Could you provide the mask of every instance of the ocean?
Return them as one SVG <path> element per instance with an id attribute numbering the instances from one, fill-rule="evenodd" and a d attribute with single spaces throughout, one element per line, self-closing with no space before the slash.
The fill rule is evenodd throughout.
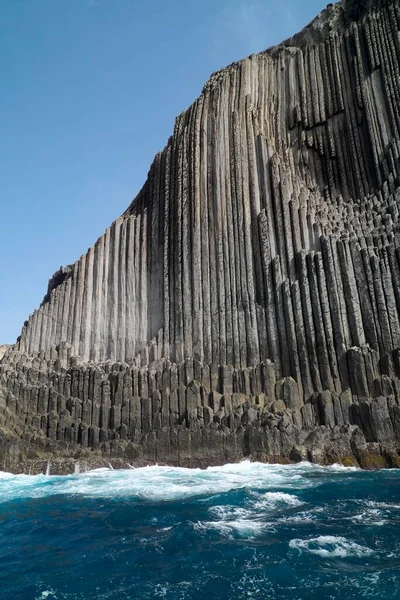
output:
<path id="1" fill-rule="evenodd" d="M 337 466 L 324 468 L 306 463 L 284 466 L 245 462 L 238 464 L 199 470 L 156 466 L 122 471 L 103 469 L 67 476 L 31 476 L 0 473 L 0 600 L 112 600 L 151 599 L 183 600 L 290 599 L 400 599 L 400 470 L 369 472 Z"/>

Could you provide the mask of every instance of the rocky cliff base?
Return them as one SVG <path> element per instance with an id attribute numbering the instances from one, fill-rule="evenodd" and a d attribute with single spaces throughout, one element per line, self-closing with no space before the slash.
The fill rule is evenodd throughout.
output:
<path id="1" fill-rule="evenodd" d="M 79 356 L 67 357 L 71 350 L 64 346 L 47 357 L 28 357 L 13 349 L 0 367 L 0 471 L 32 473 L 49 472 L 63 474 L 104 466 L 124 468 L 158 463 L 186 467 L 204 467 L 249 459 L 264 462 L 288 463 L 306 460 L 324 465 L 339 463 L 370 469 L 400 466 L 400 404 L 399 355 L 386 358 L 386 374 L 380 374 L 377 353 L 367 347 L 350 349 L 347 354 L 348 371 L 352 374 L 351 387 L 339 394 L 328 389 L 315 394 L 305 404 L 300 395 L 298 385 L 291 377 L 277 379 L 274 365 L 268 361 L 256 367 L 236 370 L 228 366 L 202 365 L 196 360 L 185 361 L 178 365 L 163 360 L 144 367 L 119 363 L 98 365 L 79 363 Z"/>

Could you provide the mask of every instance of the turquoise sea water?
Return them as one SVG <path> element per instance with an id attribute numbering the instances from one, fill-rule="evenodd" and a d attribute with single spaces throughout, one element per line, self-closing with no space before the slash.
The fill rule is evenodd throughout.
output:
<path id="1" fill-rule="evenodd" d="M 273 466 L 247 462 L 202 471 L 176 468 L 153 467 L 123 471 L 101 470 L 70 476 L 14 476 L 0 472 L 0 600 L 39 600 L 212 599 L 360 599 L 365 598 L 400 599 L 400 471 L 365 472 L 339 467 L 322 468 L 305 463 L 295 466 Z"/>

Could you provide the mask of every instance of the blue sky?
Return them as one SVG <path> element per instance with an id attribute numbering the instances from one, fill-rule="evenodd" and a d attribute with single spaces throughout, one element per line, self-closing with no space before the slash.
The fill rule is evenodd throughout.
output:
<path id="1" fill-rule="evenodd" d="M 0 68 L 2 93 L 0 99 L 0 343 L 14 343 L 24 321 L 43 299 L 49 277 L 62 265 L 75 262 L 125 209 L 144 183 L 149 168 L 156 152 L 164 147 L 173 130 L 175 117 L 194 101 L 212 72 L 252 53 L 264 50 L 297 32 L 326 6 L 326 0 L 153 0 L 149 2 L 134 0 L 0 0 Z"/>

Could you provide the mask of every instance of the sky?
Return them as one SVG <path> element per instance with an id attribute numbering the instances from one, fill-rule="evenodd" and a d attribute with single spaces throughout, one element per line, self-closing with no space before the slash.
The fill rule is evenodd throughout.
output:
<path id="1" fill-rule="evenodd" d="M 211 73 L 235 61 L 274 45 L 291 36 L 312 20 L 327 4 L 326 0 L 127 0 L 0 0 L 0 344 L 15 342 L 24 322 L 44 298 L 49 278 L 60 266 L 75 262 L 128 206 L 144 183 L 155 154 L 164 147 L 173 131 L 175 118 L 197 98 Z"/>

